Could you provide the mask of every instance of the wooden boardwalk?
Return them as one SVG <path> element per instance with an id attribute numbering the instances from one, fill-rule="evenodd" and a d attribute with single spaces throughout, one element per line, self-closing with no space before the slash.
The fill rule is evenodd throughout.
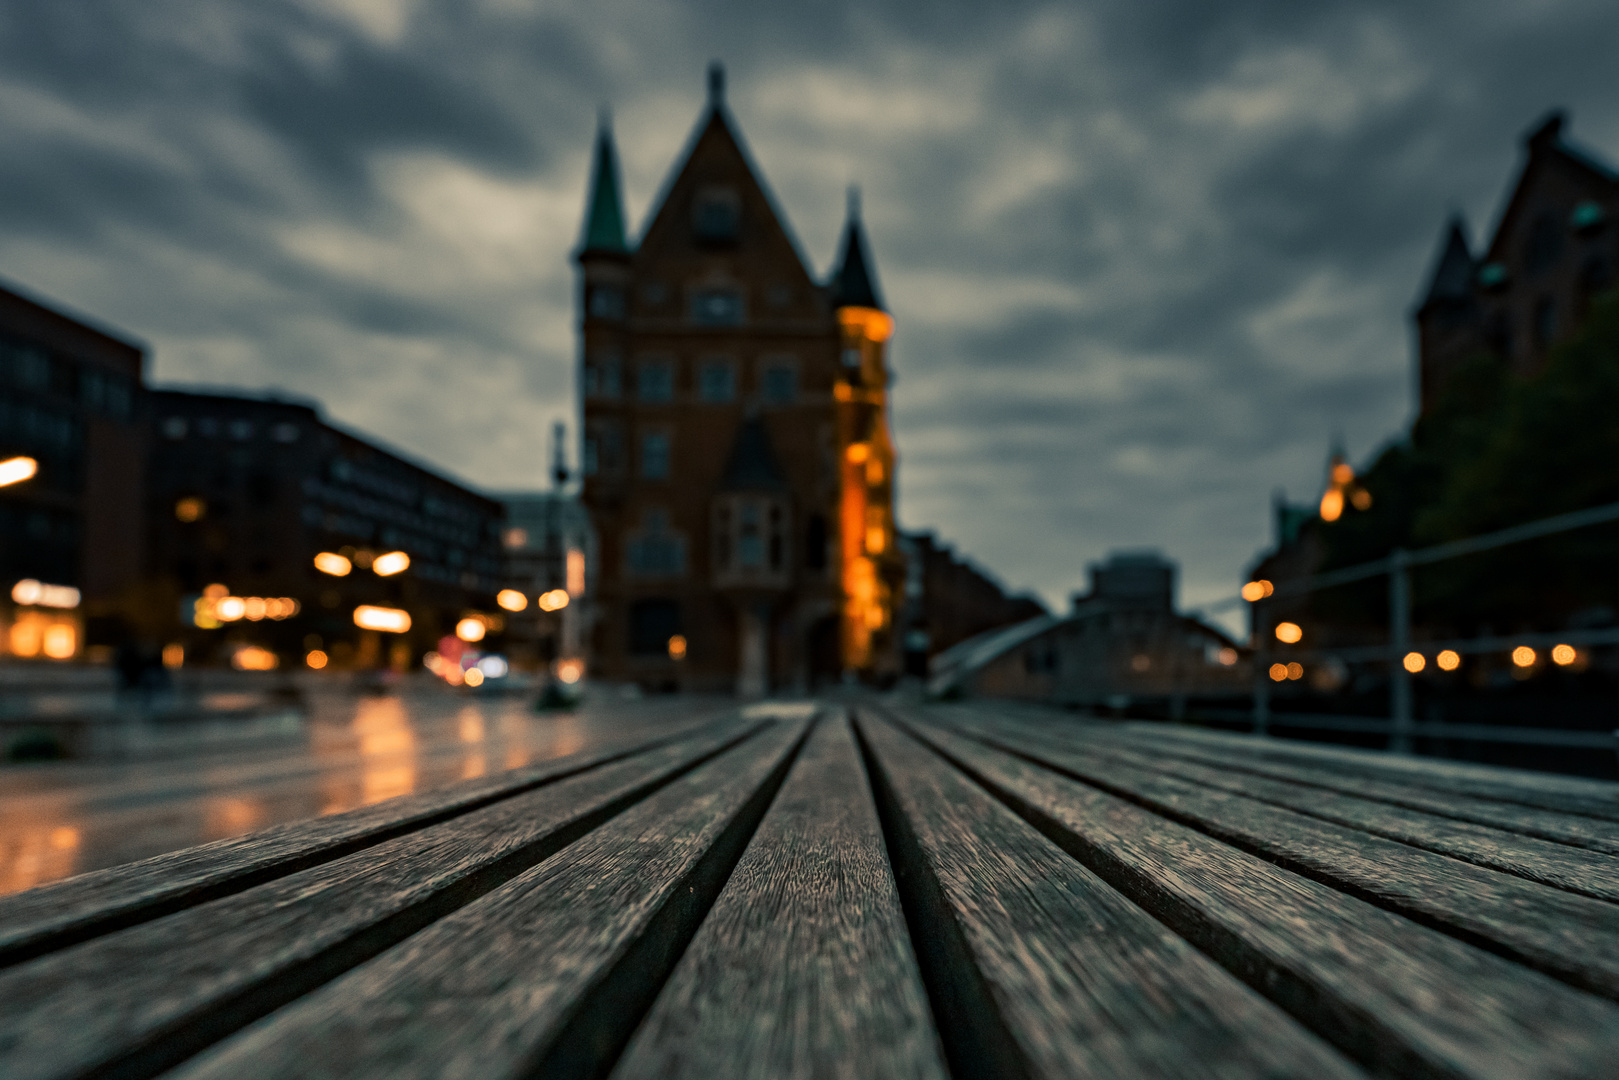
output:
<path id="1" fill-rule="evenodd" d="M 1619 1077 L 1619 786 L 982 706 L 918 707 L 872 704 L 741 709 L 703 727 L 89 874 L 0 900 L 0 1075 L 10 1080 L 77 1077 L 857 1077 Z"/>

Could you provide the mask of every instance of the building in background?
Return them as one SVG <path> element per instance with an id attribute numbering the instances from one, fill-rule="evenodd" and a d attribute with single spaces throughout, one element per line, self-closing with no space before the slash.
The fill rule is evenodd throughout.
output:
<path id="1" fill-rule="evenodd" d="M 596 543 L 587 512 L 576 496 L 560 487 L 550 492 L 504 492 L 493 495 L 506 508 L 502 540 L 505 559 L 505 587 L 498 600 L 505 612 L 507 656 L 515 669 L 532 671 L 557 670 L 558 662 L 586 660 L 585 642 L 591 616 L 590 602 L 596 566 Z M 576 680 L 582 672 L 564 671 Z"/>
<path id="2" fill-rule="evenodd" d="M 1565 113 L 1555 111 L 1524 139 L 1527 157 L 1492 237 L 1481 254 L 1475 256 L 1469 248 L 1465 222 L 1457 215 L 1446 227 L 1429 285 L 1413 316 L 1417 331 L 1420 411 L 1426 414 L 1468 363 L 1487 356 L 1522 377 L 1542 369 L 1552 348 L 1575 335 L 1595 296 L 1614 285 L 1619 256 L 1619 173 L 1564 140 Z"/>
<path id="3" fill-rule="evenodd" d="M 23 658 L 69 659 L 83 654 L 87 626 L 93 633 L 138 586 L 145 428 L 141 390 L 144 354 L 140 346 L 4 288 L 0 288 L 0 461 L 26 457 L 38 464 L 33 477 L 0 488 L 0 653 Z"/>
<path id="4" fill-rule="evenodd" d="M 825 285 L 812 276 L 744 148 L 723 98 L 723 75 L 710 71 L 710 98 L 684 160 L 672 177 L 637 245 L 627 241 L 612 138 L 601 131 L 582 245 L 579 252 L 584 475 L 582 497 L 596 529 L 601 553 L 592 649 L 596 674 L 653 688 L 734 690 L 747 696 L 854 676 L 882 682 L 898 676 L 899 656 L 894 614 L 904 584 L 893 519 L 894 448 L 888 431 L 886 346 L 894 325 L 883 306 L 853 204 L 835 276 Z"/>
<path id="5" fill-rule="evenodd" d="M 1019 624 L 989 631 L 944 651 L 935 657 L 928 687 L 933 694 L 999 697 L 1049 702 L 1074 707 L 1125 708 L 1144 701 L 1167 702 L 1171 715 L 1180 711 L 1188 698 L 1241 694 L 1250 678 L 1234 641 L 1217 628 L 1174 611 L 1176 565 L 1155 552 L 1115 552 L 1104 563 L 1089 566 L 1090 590 L 1074 596 L 1072 610 L 1065 616 L 1042 615 Z"/>
<path id="6" fill-rule="evenodd" d="M 497 642 L 505 621 L 494 597 L 503 584 L 501 504 L 325 421 L 313 404 L 271 397 L 164 390 L 148 394 L 153 431 L 146 494 L 146 604 L 126 614 L 132 631 L 183 648 L 187 662 L 234 663 L 239 667 L 300 663 L 337 668 L 405 668 L 469 618 L 481 624 L 477 634 Z"/>
<path id="7" fill-rule="evenodd" d="M 1030 595 L 1009 595 L 994 579 L 967 560 L 958 557 L 950 545 L 939 542 L 932 532 L 901 533 L 900 543 L 906 562 L 905 601 L 900 619 L 905 629 L 903 641 L 906 673 L 925 678 L 931 658 L 961 642 L 997 628 L 1019 624 L 1046 614 L 1046 607 Z"/>

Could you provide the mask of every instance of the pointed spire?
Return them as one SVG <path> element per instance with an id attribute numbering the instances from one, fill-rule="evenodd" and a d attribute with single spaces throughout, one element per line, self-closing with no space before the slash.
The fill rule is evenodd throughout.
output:
<path id="1" fill-rule="evenodd" d="M 720 108 L 724 105 L 725 91 L 725 70 L 722 62 L 716 60 L 710 62 L 707 72 L 707 83 L 709 104 L 711 108 Z"/>
<path id="2" fill-rule="evenodd" d="M 1422 304 L 1423 309 L 1438 303 L 1465 301 L 1473 297 L 1476 264 L 1467 244 L 1465 220 L 1456 212 L 1449 221 L 1428 289 Z"/>
<path id="3" fill-rule="evenodd" d="M 860 201 L 858 188 L 850 187 L 848 199 L 848 218 L 842 245 L 843 251 L 839 267 L 831 282 L 833 307 L 865 307 L 885 311 L 876 278 L 866 251 L 860 216 Z"/>
<path id="4" fill-rule="evenodd" d="M 618 162 L 611 131 L 609 114 L 604 110 L 601 116 L 586 224 L 580 253 L 592 252 L 622 253 L 628 251 L 620 189 Z"/>

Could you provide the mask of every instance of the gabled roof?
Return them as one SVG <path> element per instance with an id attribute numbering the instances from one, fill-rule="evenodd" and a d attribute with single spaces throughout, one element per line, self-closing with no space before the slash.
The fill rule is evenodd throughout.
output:
<path id="1" fill-rule="evenodd" d="M 1466 237 L 1464 218 L 1459 214 L 1454 214 L 1447 225 L 1427 291 L 1418 312 L 1440 303 L 1465 301 L 1472 298 L 1476 263 L 1470 251 Z"/>
<path id="2" fill-rule="evenodd" d="M 867 254 L 859 212 L 858 192 L 851 188 L 848 218 L 842 242 L 842 254 L 839 266 L 830 283 L 833 307 L 862 307 L 884 310 L 874 271 Z"/>
<path id="3" fill-rule="evenodd" d="M 787 489 L 787 484 L 762 421 L 756 416 L 745 419 L 739 429 L 720 483 L 720 491 L 778 491 Z"/>
<path id="4" fill-rule="evenodd" d="M 616 152 L 607 119 L 604 115 L 599 129 L 590 197 L 580 249 L 581 254 L 589 252 L 623 253 L 628 251 Z"/>

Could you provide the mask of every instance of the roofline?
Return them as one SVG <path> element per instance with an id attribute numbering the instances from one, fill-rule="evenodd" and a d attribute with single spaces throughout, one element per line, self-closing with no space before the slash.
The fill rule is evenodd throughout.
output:
<path id="1" fill-rule="evenodd" d="M 85 315 L 72 306 L 49 299 L 5 277 L 0 277 L 0 289 L 49 314 L 74 322 L 82 328 L 102 337 L 115 344 L 135 350 L 145 356 L 151 356 L 151 343 L 101 321 L 96 317 Z"/>

